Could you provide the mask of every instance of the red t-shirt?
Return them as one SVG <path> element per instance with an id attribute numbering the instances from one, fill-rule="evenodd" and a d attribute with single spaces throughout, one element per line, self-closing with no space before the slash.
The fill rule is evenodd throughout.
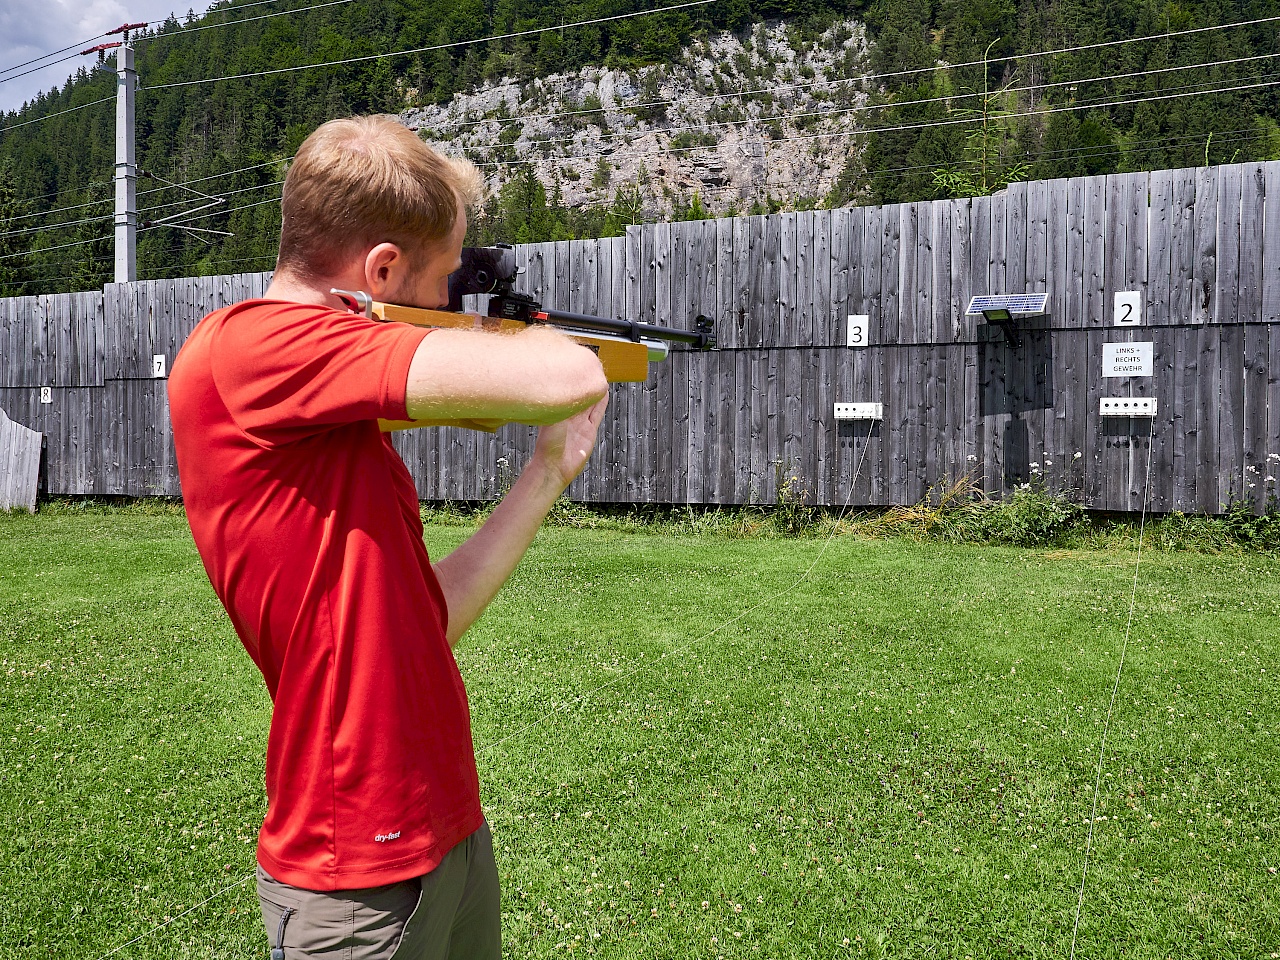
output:
<path id="1" fill-rule="evenodd" d="M 199 323 L 173 363 L 168 389 L 180 478 L 189 525 L 210 579 L 246 649 L 263 674 L 274 704 L 266 756 L 267 815 L 259 837 L 258 861 L 272 876 L 292 885 L 317 890 L 349 889 L 394 883 L 430 872 L 453 846 L 482 825 L 478 783 L 465 689 L 446 636 L 447 606 L 425 549 L 414 481 L 376 419 L 407 420 L 405 394 L 410 360 L 427 331 L 311 305 L 255 299 L 214 312 Z"/>

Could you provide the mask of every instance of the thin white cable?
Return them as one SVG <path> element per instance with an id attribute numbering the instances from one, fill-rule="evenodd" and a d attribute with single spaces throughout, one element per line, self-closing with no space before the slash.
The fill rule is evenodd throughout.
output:
<path id="1" fill-rule="evenodd" d="M 172 924 L 173 923 L 233 889 L 242 885 L 255 876 L 256 874 L 250 873 L 197 904 L 129 941 L 118 946 L 98 959 L 106 960 L 127 947 L 137 943 Z"/>
<path id="2" fill-rule="evenodd" d="M 212 195 L 205 195 L 206 199 L 224 199 L 228 197 L 273 187 L 278 187 L 282 185 L 282 181 L 269 182 L 241 188 Z M 194 202 L 190 200 L 178 200 L 159 204 L 149 207 L 143 207 L 138 210 L 139 214 L 145 213 Z M 175 183 L 175 187 L 182 186 Z"/>
<path id="3" fill-rule="evenodd" d="M 235 174 L 291 161 L 294 157 L 290 157 L 267 161 L 249 166 L 234 169 L 178 183 L 174 183 L 167 187 L 158 187 L 139 192 L 137 196 L 141 197 L 152 193 L 163 191 L 172 187 L 187 187 L 192 184 L 205 182 L 209 180 L 230 176 Z"/>
<path id="4" fill-rule="evenodd" d="M 456 41 L 422 47 L 345 59 L 249 73 L 175 82 L 142 87 L 143 90 L 156 90 L 251 78 L 374 61 L 391 58 L 535 35 L 567 29 L 660 14 L 710 4 L 718 0 L 687 0 L 681 3 L 664 7 L 552 26 L 535 28 L 470 40 Z"/>
<path id="5" fill-rule="evenodd" d="M 206 213 L 194 215 L 188 219 L 182 220 L 172 223 L 167 223 L 156 226 L 140 227 L 137 232 L 141 233 L 162 227 L 174 227 L 187 223 L 213 216 L 228 215 L 246 209 L 266 204 L 281 204 L 281 198 L 273 197 L 268 199 L 240 205 L 234 208 L 222 209 Z"/>
<path id="6" fill-rule="evenodd" d="M 33 249 L 0 256 L 0 260 L 6 260 L 26 256 L 40 254 L 49 251 L 63 249 L 103 241 L 110 238 L 106 236 L 62 244 L 38 249 Z"/>
<path id="7" fill-rule="evenodd" d="M 1138 544 L 1126 629 L 1118 666 L 1103 728 L 1092 803 L 1080 889 L 1073 928 L 1069 960 L 1074 960 L 1079 926 L 1085 894 L 1085 889 L 1097 813 L 1101 777 L 1108 735 L 1126 656 L 1136 602 L 1136 596 L 1145 530 L 1145 521 L 1150 494 L 1151 466 L 1155 417 L 1152 417 L 1148 440 L 1146 475 Z"/>
<path id="8" fill-rule="evenodd" d="M 860 111 L 950 102 L 962 99 L 1032 91 L 1116 80 L 1135 79 L 1180 71 L 1245 63 L 1278 57 L 1280 52 L 1233 59 L 1168 67 L 1095 77 L 1088 77 L 999 89 L 987 92 L 955 93 L 946 96 L 910 101 L 896 101 L 823 111 L 778 114 L 751 119 L 759 121 L 831 116 Z M 783 84 L 772 87 L 672 99 L 618 104 L 611 108 L 603 107 L 579 110 L 463 121 L 444 120 L 439 127 L 424 128 L 433 130 L 494 123 L 499 124 L 520 123 L 590 114 L 630 111 L 655 107 L 742 98 L 759 93 L 767 93 L 776 96 L 779 91 L 813 86 L 817 83 L 840 84 L 865 82 L 886 77 L 892 74 L 867 75 L 801 84 Z M 723 121 L 683 128 L 694 132 L 712 126 L 722 126 L 736 121 Z M 558 140 L 535 140 L 534 144 L 565 142 Z"/>
<path id="9" fill-rule="evenodd" d="M 1148 94 L 1137 98 L 1007 113 L 999 117 L 1001 121 L 1117 106 L 1130 106 L 1193 96 L 1206 96 L 1279 86 L 1280 80 L 1269 81 L 1225 87 L 1193 90 L 1181 93 L 1158 95 Z M 768 138 L 767 143 L 801 142 L 828 138 L 845 138 L 955 126 L 962 124 L 984 122 L 981 114 L 977 116 L 849 131 L 837 131 L 772 139 Z M 504 166 L 521 164 L 560 163 L 573 160 L 590 160 L 609 155 L 592 153 L 530 158 L 507 161 L 489 161 L 478 163 L 480 167 Z M 722 145 L 714 144 L 627 153 L 627 157 L 663 156 L 694 151 L 719 149 Z"/>
<path id="10" fill-rule="evenodd" d="M 506 736 L 487 744 L 475 752 L 477 757 L 502 744 L 540 725 L 550 718 L 566 711 L 572 706 L 578 706 L 595 694 L 652 668 L 666 660 L 697 645 L 759 609 L 792 592 L 804 582 L 820 561 L 837 533 L 850 505 L 863 462 L 871 444 L 871 438 L 869 433 L 849 484 L 849 491 L 831 531 L 813 561 L 796 580 L 793 584 L 763 599 L 695 639 L 667 651 L 653 660 L 645 661 L 633 669 L 614 678 L 577 696 L 572 704 L 564 703 Z"/>
<path id="11" fill-rule="evenodd" d="M 179 30 L 167 33 L 159 33 L 138 39 L 155 41 L 156 40 L 182 36 L 199 31 L 258 21 L 283 16 L 306 12 L 314 10 L 353 2 L 353 0 L 329 0 L 327 2 L 246 18 L 236 19 L 195 26 L 182 26 Z M 209 16 L 208 11 L 202 16 Z M 226 8 L 230 10 L 239 8 Z"/>
<path id="12" fill-rule="evenodd" d="M 0 134 L 25 126 L 42 122 L 56 117 L 61 116 L 116 99 L 114 95 L 78 106 L 29 120 L 0 127 Z"/>

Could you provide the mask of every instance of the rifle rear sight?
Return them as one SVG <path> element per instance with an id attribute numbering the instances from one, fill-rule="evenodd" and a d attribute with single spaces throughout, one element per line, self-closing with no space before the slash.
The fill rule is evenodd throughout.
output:
<path id="1" fill-rule="evenodd" d="M 563 327 L 622 336 L 633 341 L 656 340 L 687 344 L 698 350 L 713 350 L 717 345 L 712 320 L 700 314 L 695 319 L 696 330 L 692 331 L 620 319 L 614 319 L 543 308 L 532 296 L 514 291 L 514 284 L 518 271 L 510 246 L 500 245 L 493 247 L 467 247 L 462 250 L 462 266 L 449 277 L 449 311 L 461 312 L 464 295 L 489 295 L 487 316 L 529 323 L 552 323 Z"/>

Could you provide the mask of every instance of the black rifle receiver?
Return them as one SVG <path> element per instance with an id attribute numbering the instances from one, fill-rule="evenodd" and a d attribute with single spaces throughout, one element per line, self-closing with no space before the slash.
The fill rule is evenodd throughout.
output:
<path id="1" fill-rule="evenodd" d="M 545 310 L 531 296 L 513 291 L 513 285 L 518 272 L 510 246 L 501 245 L 493 247 L 467 247 L 462 250 L 462 265 L 449 278 L 449 311 L 461 312 L 464 295 L 489 295 L 487 315 L 527 323 L 549 323 L 580 330 L 617 335 L 638 342 L 645 339 L 687 344 L 699 350 L 715 349 L 717 343 L 711 320 L 701 314 L 695 319 L 696 332 L 662 326 L 555 310 Z"/>

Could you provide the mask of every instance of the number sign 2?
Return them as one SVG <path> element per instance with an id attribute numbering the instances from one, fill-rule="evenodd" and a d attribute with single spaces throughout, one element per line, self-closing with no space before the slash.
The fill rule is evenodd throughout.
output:
<path id="1" fill-rule="evenodd" d="M 847 315 L 847 346 L 851 348 L 869 346 L 869 315 Z"/>
<path id="2" fill-rule="evenodd" d="M 1141 324 L 1141 291 L 1129 291 L 1127 292 L 1116 292 L 1114 299 L 1114 326 L 1136 326 Z"/>

